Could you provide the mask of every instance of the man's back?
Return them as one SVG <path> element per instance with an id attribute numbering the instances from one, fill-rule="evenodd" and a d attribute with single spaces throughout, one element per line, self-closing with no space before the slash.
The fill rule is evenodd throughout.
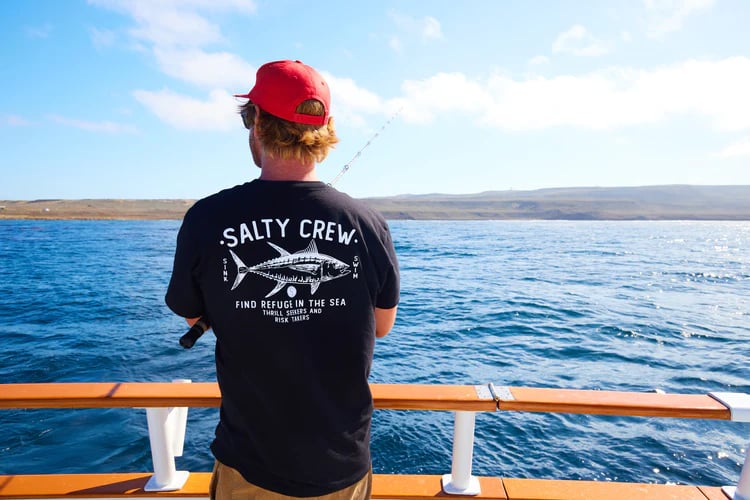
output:
<path id="1" fill-rule="evenodd" d="M 177 245 L 186 252 L 177 254 L 175 268 L 191 269 L 190 276 L 173 275 L 168 303 L 177 313 L 188 317 L 200 313 L 209 317 L 217 338 L 217 375 L 223 398 L 220 422 L 212 450 L 219 461 L 238 470 L 247 480 L 262 487 L 294 496 L 320 495 L 350 485 L 370 470 L 369 436 L 372 402 L 367 380 L 372 359 L 375 336 L 374 308 L 393 308 L 398 302 L 398 275 L 387 225 L 380 215 L 321 182 L 254 181 L 201 200 L 188 212 Z M 190 297 L 180 297 L 180 290 L 190 290 L 189 282 L 198 283 L 201 303 L 190 304 Z"/>
<path id="2" fill-rule="evenodd" d="M 330 110 L 330 90 L 319 72 L 298 61 L 269 62 L 258 69 L 255 83 L 240 110 L 253 160 L 262 171 L 258 180 L 204 198 L 187 212 L 178 236 L 173 272 L 166 298 L 168 306 L 192 324 L 200 318 L 215 331 L 217 376 L 222 395 L 221 413 L 212 450 L 217 460 L 212 478 L 211 499 L 323 496 L 335 500 L 368 498 L 372 479 L 369 446 L 372 400 L 367 379 L 371 365 L 375 338 L 385 336 L 394 324 L 399 294 L 399 272 L 394 248 L 385 219 L 369 208 L 317 180 L 316 163 L 322 162 L 338 140 Z"/>

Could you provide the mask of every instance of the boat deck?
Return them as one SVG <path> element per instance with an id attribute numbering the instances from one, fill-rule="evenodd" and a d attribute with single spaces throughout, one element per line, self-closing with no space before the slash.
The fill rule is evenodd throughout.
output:
<path id="1" fill-rule="evenodd" d="M 448 495 L 443 492 L 440 475 L 397 475 L 375 474 L 372 499 L 404 499 L 415 500 L 442 497 L 511 500 L 666 500 L 729 500 L 719 487 L 564 480 L 550 480 L 484 477 L 479 477 L 482 492 L 474 497 Z M 108 498 L 137 497 L 160 498 L 207 498 L 210 478 L 210 472 L 191 473 L 186 485 L 179 490 L 168 492 L 147 492 L 143 489 L 152 473 L 69 475 L 34 475 L 0 476 L 0 499 L 45 498 Z"/>

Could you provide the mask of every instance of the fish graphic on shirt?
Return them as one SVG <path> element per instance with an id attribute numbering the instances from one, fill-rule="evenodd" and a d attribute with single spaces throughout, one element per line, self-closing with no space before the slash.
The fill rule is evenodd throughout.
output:
<path id="1" fill-rule="evenodd" d="M 267 298 L 275 294 L 288 284 L 295 284 L 310 285 L 311 295 L 316 292 L 321 283 L 329 281 L 345 276 L 351 272 L 349 265 L 335 258 L 319 252 L 313 239 L 306 248 L 292 254 L 275 244 L 266 242 L 278 252 L 280 256 L 250 267 L 244 264 L 240 258 L 230 249 L 230 253 L 237 267 L 237 275 L 231 290 L 236 289 L 248 273 L 254 273 L 276 281 L 276 286 L 265 297 Z"/>

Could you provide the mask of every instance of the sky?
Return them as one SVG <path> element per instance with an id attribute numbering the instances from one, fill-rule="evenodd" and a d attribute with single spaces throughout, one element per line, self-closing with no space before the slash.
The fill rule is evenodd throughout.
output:
<path id="1" fill-rule="evenodd" d="M 330 182 L 348 165 L 335 187 L 356 197 L 435 193 L 464 193 L 583 186 L 634 186 L 667 184 L 750 185 L 750 5 L 749 0 L 411 0 L 395 1 L 215 0 L 5 0 L 0 5 L 0 200 L 116 198 L 199 198 L 258 177 L 237 108 L 241 101 L 231 95 L 251 89 L 258 66 L 276 59 L 298 59 L 320 70 L 332 89 L 332 112 L 340 142 L 318 169 L 322 181 Z"/>

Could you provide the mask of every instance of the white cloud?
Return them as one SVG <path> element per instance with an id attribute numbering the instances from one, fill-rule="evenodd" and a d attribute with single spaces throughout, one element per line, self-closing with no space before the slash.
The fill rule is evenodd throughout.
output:
<path id="1" fill-rule="evenodd" d="M 115 31 L 107 30 L 102 30 L 95 28 L 90 28 L 89 31 L 90 37 L 93 44 L 96 48 L 102 48 L 111 46 L 115 43 L 116 37 Z"/>
<path id="2" fill-rule="evenodd" d="M 532 66 L 539 65 L 547 64 L 551 61 L 550 60 L 547 56 L 539 55 L 538 55 L 529 60 L 527 64 L 532 65 Z"/>
<path id="3" fill-rule="evenodd" d="M 321 73 L 331 88 L 332 100 L 332 115 L 338 120 L 354 126 L 365 126 L 366 122 L 362 114 L 376 114 L 387 112 L 386 104 L 378 95 L 357 85 L 353 79 L 337 77 L 326 72 Z"/>
<path id="4" fill-rule="evenodd" d="M 422 18 L 416 18 L 402 14 L 392 9 L 388 14 L 395 24 L 403 33 L 420 37 L 424 41 L 442 39 L 443 35 L 440 22 L 432 16 L 426 16 Z"/>
<path id="5" fill-rule="evenodd" d="M 715 0 L 643 0 L 646 11 L 646 19 L 648 35 L 653 38 L 660 38 L 669 33 L 679 31 L 682 27 L 684 21 L 687 17 L 703 10 L 709 9 L 715 4 Z"/>
<path id="6" fill-rule="evenodd" d="M 254 0 L 89 0 L 89 3 L 121 12 L 133 18 L 135 25 L 129 32 L 135 39 L 159 46 L 198 47 L 208 43 L 223 41 L 219 26 L 205 17 L 204 12 L 238 11 L 247 14 L 255 12 L 256 6 Z"/>
<path id="7" fill-rule="evenodd" d="M 25 118 L 17 115 L 3 115 L 0 119 L 0 123 L 9 126 L 26 126 L 31 124 L 31 122 Z"/>
<path id="8" fill-rule="evenodd" d="M 163 121 L 179 129 L 192 130 L 230 130 L 235 128 L 239 122 L 237 111 L 240 102 L 227 91 L 220 89 L 211 90 L 205 100 L 163 89 L 159 91 L 139 90 L 133 92 L 134 98 Z M 323 71 L 322 74 L 330 86 L 332 95 L 332 115 L 340 122 L 345 122 L 350 126 L 358 126 L 363 127 L 367 125 L 364 115 L 393 113 L 395 104 L 385 101 L 374 93 L 357 85 L 352 79 L 337 77 Z M 244 92 L 246 90 L 243 86 L 240 90 Z M 253 85 L 251 80 L 247 85 Z"/>
<path id="9" fill-rule="evenodd" d="M 440 73 L 424 81 L 407 81 L 402 84 L 402 89 L 405 95 L 397 104 L 403 107 L 402 115 L 406 121 L 425 123 L 432 121 L 438 113 L 453 112 L 481 113 L 484 108 L 492 104 L 492 97 L 480 83 L 471 81 L 464 75 L 458 73 Z"/>
<path id="10" fill-rule="evenodd" d="M 400 38 L 394 35 L 390 37 L 389 42 L 389 47 L 395 51 L 396 52 L 400 53 L 403 51 L 403 47 Z"/>
<path id="11" fill-rule="evenodd" d="M 568 53 L 579 56 L 599 56 L 607 53 L 608 49 L 582 25 L 575 25 L 568 30 L 560 34 L 554 42 L 552 48 L 554 53 Z"/>
<path id="12" fill-rule="evenodd" d="M 167 89 L 159 91 L 138 90 L 133 92 L 134 97 L 142 104 L 163 121 L 179 129 L 192 130 L 229 130 L 238 126 L 240 118 L 237 112 L 239 103 L 232 95 L 223 90 L 214 90 L 209 93 L 207 100 L 201 100 L 173 92 Z"/>
<path id="13" fill-rule="evenodd" d="M 26 26 L 25 31 L 28 36 L 34 38 L 48 38 L 50 35 L 53 29 L 52 25 L 48 23 L 40 26 Z"/>
<path id="14" fill-rule="evenodd" d="M 113 134 L 118 133 L 135 133 L 139 132 L 136 128 L 130 125 L 107 121 L 100 121 L 98 122 L 69 118 L 53 114 L 46 117 L 55 123 L 83 130 L 92 132 L 109 133 Z"/>
<path id="15" fill-rule="evenodd" d="M 750 137 L 746 137 L 745 139 L 735 143 L 728 146 L 718 153 L 718 156 L 722 158 L 727 158 L 746 157 L 750 158 Z"/>
<path id="16" fill-rule="evenodd" d="M 614 138 L 615 145 L 616 144 L 626 146 L 632 144 L 632 140 L 628 137 L 619 135 Z"/>
<path id="17" fill-rule="evenodd" d="M 87 0 L 92 4 L 120 12 L 132 18 L 134 24 L 128 31 L 128 35 L 139 49 L 150 51 L 162 72 L 179 80 L 210 90 L 206 101 L 164 90 L 160 91 L 138 90 L 133 92 L 134 97 L 149 110 L 165 122 L 178 128 L 191 129 L 230 129 L 236 119 L 237 103 L 226 89 L 231 88 L 232 92 L 244 92 L 252 86 L 256 69 L 236 54 L 225 52 L 208 52 L 202 49 L 205 45 L 224 41 L 220 26 L 211 20 L 211 14 L 219 12 L 238 12 L 242 14 L 253 14 L 256 10 L 255 0 Z"/>
<path id="18" fill-rule="evenodd" d="M 226 52 L 207 53 L 199 49 L 172 49 L 156 47 L 154 52 L 157 62 L 164 73 L 181 80 L 206 88 L 232 88 L 243 92 L 252 87 L 255 77 L 256 68 L 234 54 Z"/>
<path id="19" fill-rule="evenodd" d="M 745 94 L 750 85 L 750 58 L 735 57 L 719 61 L 691 61 L 649 70 L 626 68 L 613 68 L 580 76 L 564 75 L 548 78 L 536 77 L 519 81 L 498 73 L 483 81 L 474 81 L 461 74 L 438 74 L 425 80 L 404 82 L 403 87 L 405 104 L 404 120 L 416 122 L 432 121 L 440 112 L 475 114 L 479 121 L 487 125 L 507 130 L 536 130 L 560 126 L 596 129 L 612 129 L 664 121 L 676 117 L 693 116 L 706 118 L 715 129 L 737 131 L 750 129 L 750 101 Z"/>
<path id="20" fill-rule="evenodd" d="M 138 26 L 129 31 L 133 37 L 140 40 L 153 43 L 157 46 L 197 46 L 224 41 L 218 25 L 212 23 L 203 17 L 194 12 L 175 10 L 160 10 L 158 2 L 148 9 L 148 14 L 137 18 Z"/>
<path id="21" fill-rule="evenodd" d="M 421 22 L 422 26 L 421 33 L 422 37 L 426 39 L 442 39 L 443 37 L 441 26 L 438 20 L 430 16 L 426 16 Z"/>
<path id="22" fill-rule="evenodd" d="M 345 78 L 337 77 L 322 70 L 322 74 L 331 89 L 334 105 L 339 105 L 357 111 L 364 111 L 369 113 L 381 111 L 383 103 L 380 97 L 376 94 L 357 85 L 355 81 L 349 78 Z"/>
<path id="23" fill-rule="evenodd" d="M 224 40 L 220 26 L 210 20 L 210 13 L 221 11 L 238 11 L 242 13 L 253 13 L 256 9 L 254 0 L 88 0 L 93 4 L 120 12 L 132 18 L 135 24 L 128 31 L 128 35 L 139 48 L 151 51 L 160 67 L 166 74 L 185 81 L 203 86 L 219 82 L 227 85 L 248 84 L 239 80 L 250 71 L 251 77 L 255 70 L 238 56 L 226 52 L 206 53 L 201 47 Z M 111 36 L 107 31 L 91 29 L 94 44 L 110 42 Z M 219 73 L 227 74 L 227 78 L 220 78 Z"/>

